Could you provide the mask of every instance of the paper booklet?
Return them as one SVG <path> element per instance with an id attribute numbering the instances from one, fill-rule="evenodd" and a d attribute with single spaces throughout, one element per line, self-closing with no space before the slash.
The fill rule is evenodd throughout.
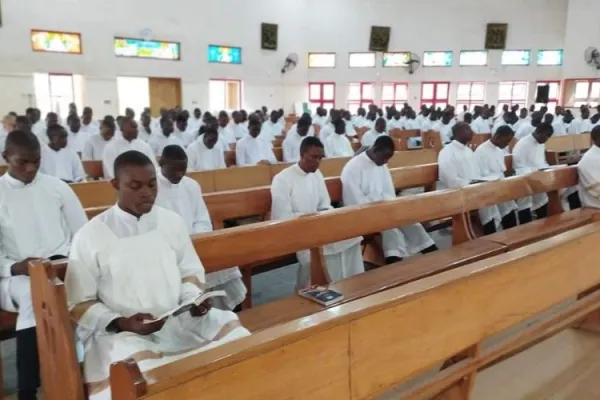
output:
<path id="1" fill-rule="evenodd" d="M 179 305 L 175 308 L 165 313 L 157 318 L 153 320 L 144 320 L 144 324 L 153 323 L 171 316 L 177 316 L 182 314 L 188 311 L 194 307 L 194 306 L 198 306 L 207 300 L 214 297 L 227 297 L 226 291 L 220 290 L 218 291 L 213 291 L 205 292 L 194 298 Z"/>
<path id="2" fill-rule="evenodd" d="M 313 286 L 306 289 L 300 290 L 298 292 L 299 295 L 322 305 L 327 306 L 337 303 L 343 299 L 343 294 L 339 292 L 332 290 L 325 286 Z"/>

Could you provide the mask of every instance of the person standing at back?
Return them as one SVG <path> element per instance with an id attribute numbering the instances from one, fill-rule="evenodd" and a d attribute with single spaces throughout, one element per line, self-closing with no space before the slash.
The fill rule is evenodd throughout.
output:
<path id="1" fill-rule="evenodd" d="M 18 312 L 16 328 L 17 366 L 19 394 L 19 400 L 34 400 L 40 383 L 40 374 L 34 312 L 32 302 L 28 263 L 35 259 L 62 259 L 69 255 L 73 236 L 87 221 L 86 215 L 76 195 L 67 184 L 58 179 L 40 172 L 41 147 L 36 135 L 30 132 L 14 131 L 7 136 L 6 147 L 2 155 L 8 166 L 6 173 L 0 177 L 0 308 L 10 312 Z"/>
<path id="2" fill-rule="evenodd" d="M 142 153 L 152 160 L 156 165 L 156 158 L 149 144 L 139 139 L 138 138 L 138 129 L 136 121 L 129 117 L 123 117 L 121 127 L 122 133 L 120 137 L 116 135 L 106 146 L 102 158 L 103 164 L 104 176 L 106 179 L 110 179 L 114 178 L 113 164 L 117 157 L 124 152 L 131 150 L 136 150 Z"/>

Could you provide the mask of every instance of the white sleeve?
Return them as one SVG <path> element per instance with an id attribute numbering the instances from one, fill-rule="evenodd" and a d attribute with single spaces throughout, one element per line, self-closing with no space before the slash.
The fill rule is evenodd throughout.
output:
<path id="1" fill-rule="evenodd" d="M 80 228 L 88 222 L 88 218 L 78 198 L 69 185 L 61 181 L 57 183 L 56 187 L 59 192 L 61 200 L 61 211 L 69 228 L 72 237 L 78 232 Z"/>
<path id="2" fill-rule="evenodd" d="M 383 186 L 383 196 L 384 200 L 389 200 L 396 199 L 395 187 L 394 186 L 390 171 L 388 170 L 387 165 L 383 167 L 385 170 L 385 174 L 382 178 L 384 179 Z"/>
<path id="3" fill-rule="evenodd" d="M 2 278 L 11 277 L 12 275 L 11 269 L 12 265 L 22 260 L 15 260 L 11 258 L 6 254 L 6 250 L 2 247 L 0 239 L 0 277 Z"/>
<path id="4" fill-rule="evenodd" d="M 89 161 L 94 159 L 93 150 L 93 144 L 91 138 L 88 138 L 85 142 L 83 147 L 82 158 L 83 161 Z"/>
<path id="5" fill-rule="evenodd" d="M 271 219 L 276 220 L 292 218 L 303 214 L 299 213 L 293 211 L 291 203 L 291 194 L 292 190 L 290 183 L 280 175 L 276 175 L 273 180 L 270 188 L 272 200 L 271 213 Z"/>
<path id="6" fill-rule="evenodd" d="M 203 198 L 200 185 L 194 181 L 195 185 L 193 185 L 193 193 L 192 195 L 194 208 L 193 213 L 193 221 L 192 225 L 193 229 L 193 233 L 200 233 L 211 232 L 213 229 L 212 222 L 207 208 Z"/>
<path id="7" fill-rule="evenodd" d="M 319 170 L 314 174 L 318 174 L 319 188 L 319 199 L 317 211 L 321 211 L 333 209 L 331 203 L 331 199 L 328 192 L 323 175 Z"/>
<path id="8" fill-rule="evenodd" d="M 278 161 L 275 156 L 274 152 L 272 148 L 272 143 L 271 146 L 265 146 L 264 149 L 265 154 L 266 152 L 266 160 L 272 163 L 277 163 Z"/>
<path id="9" fill-rule="evenodd" d="M 188 147 L 185 151 L 187 155 L 188 161 L 188 169 L 192 171 L 197 171 L 196 158 L 196 152 L 194 151 L 194 147 L 193 145 Z"/>
<path id="10" fill-rule="evenodd" d="M 241 143 L 237 142 L 239 143 L 236 146 L 235 154 L 236 156 L 236 165 L 239 166 L 243 166 L 250 165 L 247 161 L 244 147 L 245 147 L 243 142 Z"/>
<path id="11" fill-rule="evenodd" d="M 177 261 L 182 279 L 180 294 L 180 302 L 184 302 L 192 299 L 198 296 L 202 291 L 201 287 L 195 284 L 186 281 L 186 277 L 196 281 L 201 285 L 206 283 L 204 268 L 195 250 L 184 220 L 177 215 L 177 220 L 173 222 L 175 226 L 175 235 L 181 239 L 179 247 L 174 249 L 176 253 Z"/>
<path id="12" fill-rule="evenodd" d="M 77 154 L 73 155 L 72 167 L 73 169 L 72 173 L 74 180 L 74 182 L 80 182 L 85 180 L 86 178 L 86 174 L 81 160 Z"/>
<path id="13" fill-rule="evenodd" d="M 286 162 L 290 162 L 294 159 L 293 158 L 291 154 L 291 150 L 292 150 L 288 140 L 287 141 L 287 137 L 282 143 L 283 157 L 283 161 Z"/>
<path id="14" fill-rule="evenodd" d="M 217 168 L 220 169 L 228 168 L 227 167 L 225 160 L 224 152 L 219 152 L 218 164 Z"/>
<path id="15" fill-rule="evenodd" d="M 98 299 L 98 288 L 101 274 L 96 255 L 94 240 L 86 236 L 77 234 L 74 238 L 72 247 L 70 252 L 65 284 L 68 305 L 71 316 L 78 324 L 77 332 L 80 339 L 84 340 L 94 332 L 105 331 L 107 326 L 115 319 L 122 316 L 112 310 Z"/>
<path id="16" fill-rule="evenodd" d="M 107 146 L 104 151 L 102 158 L 102 159 L 104 174 L 105 179 L 109 180 L 114 178 L 114 159 L 109 146 Z"/>
<path id="17" fill-rule="evenodd" d="M 439 155 L 438 159 L 439 177 L 440 182 L 448 188 L 458 188 L 466 186 L 470 183 L 470 179 L 465 179 L 460 177 L 458 172 L 457 165 L 458 165 L 457 160 L 454 160 L 451 152 L 442 150 Z"/>
<path id="18" fill-rule="evenodd" d="M 360 188 L 360 179 L 359 174 L 349 170 L 343 169 L 341 176 L 342 185 L 343 193 L 342 191 L 344 205 L 348 206 L 360 204 L 366 204 L 372 201 L 368 197 L 363 194 Z"/>

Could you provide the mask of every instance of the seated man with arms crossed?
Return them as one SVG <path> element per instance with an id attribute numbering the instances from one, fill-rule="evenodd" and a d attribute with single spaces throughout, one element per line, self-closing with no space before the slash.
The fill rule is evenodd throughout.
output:
<path id="1" fill-rule="evenodd" d="M 377 138 L 372 147 L 351 159 L 344 167 L 341 174 L 341 178 L 343 189 L 343 201 L 346 206 L 369 203 L 379 201 L 396 199 L 395 189 L 391 175 L 388 168 L 387 163 L 394 153 L 394 142 L 391 137 L 384 135 Z M 435 243 L 427 233 L 421 224 L 417 223 L 399 228 L 395 228 L 382 232 L 383 249 L 387 264 L 400 261 L 405 257 L 419 252 L 426 253 L 434 251 L 438 249 Z"/>
<path id="2" fill-rule="evenodd" d="M 155 167 L 148 157 L 137 151 L 127 151 L 116 158 L 114 165 L 115 178 L 110 182 L 118 192 L 118 203 L 93 219 L 75 235 L 65 282 L 68 304 L 72 318 L 77 324 L 77 333 L 85 348 L 84 373 L 91 399 L 110 399 L 109 371 L 110 363 L 134 356 L 142 372 L 250 334 L 242 327 L 235 313 L 210 307 L 208 302 L 195 306 L 188 312 L 151 323 L 147 322 L 198 296 L 203 290 L 205 283 L 204 269 L 194 249 L 184 220 L 176 213 L 154 205 L 158 187 Z"/>
<path id="3" fill-rule="evenodd" d="M 0 305 L 3 310 L 19 313 L 16 327 L 17 365 L 20 400 L 36 399 L 36 393 L 40 382 L 35 322 L 31 293 L 28 264 L 32 259 L 47 258 L 52 260 L 64 258 L 69 254 L 72 237 L 88 220 L 77 197 L 70 187 L 59 179 L 39 172 L 41 153 L 40 144 L 36 135 L 30 132 L 14 131 L 7 136 L 5 150 L 2 155 L 8 166 L 7 172 L 0 178 Z"/>
<path id="4" fill-rule="evenodd" d="M 189 234 L 196 234 L 208 232 L 212 232 L 213 228 L 209 212 L 203 199 L 200 185 L 194 180 L 186 176 L 188 160 L 186 153 L 179 145 L 169 145 L 163 150 L 159 164 L 161 168 L 157 178 L 159 189 L 155 204 L 176 213 L 182 217 L 186 223 Z M 233 310 L 245 299 L 247 290 L 242 281 L 240 271 L 238 267 L 212 273 L 206 274 L 207 288 L 217 290 L 223 290 L 227 293 L 227 297 L 217 297 L 212 299 L 213 305 L 225 310 Z"/>
<path id="5" fill-rule="evenodd" d="M 333 209 L 323 175 L 318 168 L 324 153 L 323 145 L 317 137 L 306 137 L 302 142 L 300 149 L 300 160 L 276 175 L 273 179 L 271 187 L 272 205 L 272 219 L 278 219 L 291 218 L 305 214 Z M 358 237 L 323 246 L 327 274 L 331 282 L 333 282 L 364 272 L 364 265 L 360 245 L 362 238 Z M 296 253 L 300 266 L 297 277 L 297 288 L 301 289 L 310 286 L 310 250 L 306 250 Z"/>

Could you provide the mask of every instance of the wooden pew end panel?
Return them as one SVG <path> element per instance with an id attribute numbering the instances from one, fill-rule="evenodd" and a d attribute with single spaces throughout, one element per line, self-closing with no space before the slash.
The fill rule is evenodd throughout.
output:
<path id="1" fill-rule="evenodd" d="M 125 360 L 113 363 L 110 367 L 110 382 L 112 398 L 116 400 L 135 400 L 143 396 L 147 393 L 147 383 L 134 359 L 130 358 Z"/>

